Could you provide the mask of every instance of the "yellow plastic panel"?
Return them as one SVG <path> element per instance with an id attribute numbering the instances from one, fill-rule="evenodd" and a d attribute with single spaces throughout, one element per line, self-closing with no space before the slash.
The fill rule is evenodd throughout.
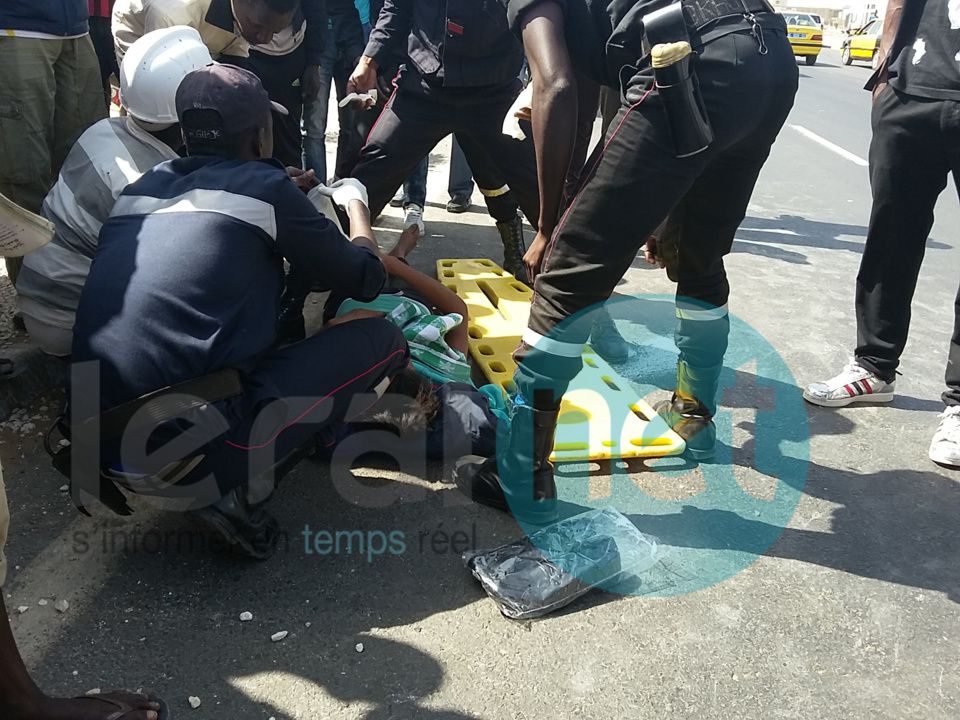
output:
<path id="1" fill-rule="evenodd" d="M 575 461 L 664 456 L 683 453 L 684 443 L 614 369 L 588 346 L 584 350 L 584 367 L 572 385 L 577 389 L 569 391 L 563 399 L 552 459 L 556 461 Z M 488 380 L 506 389 L 516 369 L 512 356 L 527 325 L 533 292 L 489 259 L 442 259 L 437 262 L 438 279 L 465 301 L 469 311 L 469 343 L 472 357 Z M 611 437 L 611 408 L 619 408 L 618 414 L 627 414 L 619 437 Z"/>

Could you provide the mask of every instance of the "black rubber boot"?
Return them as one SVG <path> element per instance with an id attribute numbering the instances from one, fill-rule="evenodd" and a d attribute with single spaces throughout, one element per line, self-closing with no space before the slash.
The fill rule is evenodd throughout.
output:
<path id="1" fill-rule="evenodd" d="M 236 552 L 262 561 L 273 556 L 276 550 L 280 531 L 279 524 L 263 507 L 263 503 L 255 506 L 250 504 L 247 499 L 247 488 L 245 485 L 233 490 L 215 504 L 190 512 L 209 528 L 220 535 Z"/>
<path id="2" fill-rule="evenodd" d="M 602 307 L 597 311 L 591 331 L 589 346 L 606 361 L 612 363 L 625 362 L 629 357 L 629 345 L 619 333 L 606 308 Z"/>
<path id="3" fill-rule="evenodd" d="M 503 268 L 521 282 L 528 283 L 528 279 L 525 267 L 522 261 L 526 252 L 526 248 L 523 235 L 523 223 L 522 216 L 518 213 L 513 220 L 495 223 L 500 234 L 504 249 Z"/>
<path id="4" fill-rule="evenodd" d="M 686 443 L 686 454 L 698 461 L 711 460 L 715 454 L 716 428 L 713 419 L 716 407 L 715 402 L 720 372 L 723 366 L 715 366 L 707 368 L 693 368 L 680 360 L 677 365 L 677 388 L 669 401 L 663 401 L 655 406 L 656 412 L 663 417 L 666 422 Z"/>
<path id="5" fill-rule="evenodd" d="M 559 410 L 536 410 L 528 406 L 516 406 L 511 424 L 510 447 L 502 455 L 505 466 L 502 476 L 496 456 L 484 459 L 478 456 L 467 456 L 458 461 L 454 473 L 454 479 L 459 489 L 474 501 L 514 515 L 518 521 L 535 525 L 545 525 L 555 521 L 558 515 L 553 467 L 548 458 L 552 452 Z M 527 454 L 532 448 L 532 460 Z"/>
<path id="6" fill-rule="evenodd" d="M 278 324 L 277 343 L 281 345 L 293 344 L 306 338 L 305 321 L 303 313 L 306 298 L 287 292 L 282 297 Z"/>

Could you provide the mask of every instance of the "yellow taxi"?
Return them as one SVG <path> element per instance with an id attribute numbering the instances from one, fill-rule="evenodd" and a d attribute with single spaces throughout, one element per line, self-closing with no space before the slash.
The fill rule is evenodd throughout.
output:
<path id="1" fill-rule="evenodd" d="M 790 12 L 785 12 L 783 16 L 787 24 L 788 38 L 795 56 L 804 57 L 806 64 L 811 66 L 815 64 L 823 45 L 823 32 L 821 27 L 810 14 Z"/>
<path id="2" fill-rule="evenodd" d="M 843 40 L 841 51 L 841 59 L 844 65 L 851 65 L 854 60 L 870 62 L 872 67 L 876 69 L 879 59 L 878 50 L 883 24 L 882 19 L 875 19 Z"/>

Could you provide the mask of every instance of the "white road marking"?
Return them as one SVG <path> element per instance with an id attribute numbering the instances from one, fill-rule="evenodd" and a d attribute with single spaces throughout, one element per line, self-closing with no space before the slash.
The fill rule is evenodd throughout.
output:
<path id="1" fill-rule="evenodd" d="M 795 130 L 801 134 L 855 164 L 864 167 L 868 167 L 867 161 L 822 137 L 802 126 L 796 125 L 789 125 Z"/>

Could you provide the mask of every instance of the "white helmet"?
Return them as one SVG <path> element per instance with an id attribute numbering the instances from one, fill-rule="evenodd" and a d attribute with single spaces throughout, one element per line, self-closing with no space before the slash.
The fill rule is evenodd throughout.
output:
<path id="1" fill-rule="evenodd" d="M 212 63 L 212 59 L 197 30 L 186 26 L 176 26 L 150 32 L 134 42 L 124 56 L 120 68 L 120 103 L 132 117 L 145 123 L 168 126 L 178 122 L 175 99 L 177 90 L 182 80 L 188 73 Z"/>

